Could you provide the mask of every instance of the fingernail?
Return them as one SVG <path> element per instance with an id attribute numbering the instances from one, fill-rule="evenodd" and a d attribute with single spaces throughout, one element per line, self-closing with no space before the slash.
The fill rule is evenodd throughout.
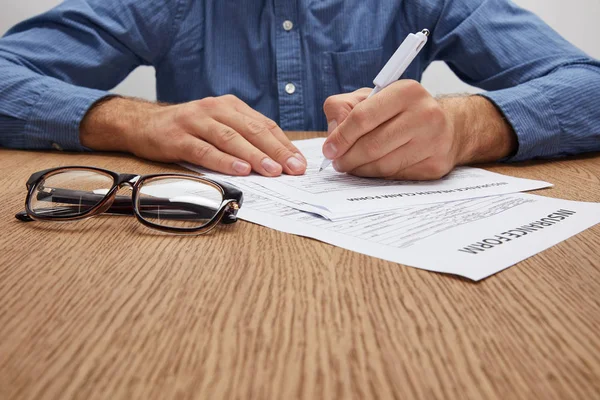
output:
<path id="1" fill-rule="evenodd" d="M 328 121 L 328 136 L 337 126 L 337 121 L 335 120 L 330 120 L 332 121 Z"/>
<path id="2" fill-rule="evenodd" d="M 280 174 L 281 172 L 281 166 L 277 163 L 269 158 L 264 158 L 261 162 L 261 164 L 265 170 L 269 173 L 274 174 Z"/>
<path id="3" fill-rule="evenodd" d="M 305 165 L 301 162 L 294 156 L 295 157 L 291 157 L 286 161 L 286 165 L 294 172 L 301 172 L 305 169 Z"/>
<path id="4" fill-rule="evenodd" d="M 337 150 L 336 146 L 332 143 L 327 143 L 323 148 L 323 153 L 326 158 L 331 160 L 331 159 L 335 158 L 336 154 L 337 154 Z"/>
<path id="5" fill-rule="evenodd" d="M 294 156 L 298 159 L 305 165 L 307 165 L 307 161 L 303 155 L 299 153 L 295 153 Z"/>
<path id="6" fill-rule="evenodd" d="M 237 160 L 233 162 L 233 168 L 237 173 L 242 174 L 247 174 L 249 173 L 251 168 L 249 164 L 241 161 Z"/>

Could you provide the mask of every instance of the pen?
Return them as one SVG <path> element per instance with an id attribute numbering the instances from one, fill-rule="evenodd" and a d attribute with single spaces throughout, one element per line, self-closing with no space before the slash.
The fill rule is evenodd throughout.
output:
<path id="1" fill-rule="evenodd" d="M 409 34 L 384 66 L 376 77 L 373 82 L 375 86 L 367 98 L 371 97 L 386 87 L 399 79 L 426 43 L 430 32 L 426 29 L 414 34 Z M 326 158 L 324 158 L 320 167 L 319 172 L 328 167 L 332 161 Z"/>

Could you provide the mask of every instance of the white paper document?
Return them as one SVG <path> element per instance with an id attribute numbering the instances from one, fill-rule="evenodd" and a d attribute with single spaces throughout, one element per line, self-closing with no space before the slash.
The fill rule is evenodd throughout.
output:
<path id="1" fill-rule="evenodd" d="M 485 278 L 570 237 L 600 222 L 600 204 L 569 201 L 519 193 L 551 186 L 548 182 L 516 178 L 469 167 L 460 167 L 441 180 L 428 182 L 402 181 L 360 178 L 337 172 L 331 168 L 319 173 L 323 138 L 293 142 L 307 158 L 308 167 L 305 175 L 268 178 L 254 174 L 247 177 L 235 177 L 214 173 L 189 165 L 184 166 L 213 178 L 228 181 L 244 190 L 245 201 L 239 212 L 240 218 L 280 231 L 309 237 L 364 254 L 427 270 L 458 275 L 477 280 Z"/>
<path id="2" fill-rule="evenodd" d="M 240 218 L 280 231 L 313 238 L 347 249 L 375 257 L 431 271 L 460 275 L 477 281 L 509 267 L 570 237 L 600 222 L 600 204 L 569 201 L 519 193 L 441 203 L 406 207 L 401 209 L 369 216 L 335 221 L 330 221 L 314 215 L 303 213 L 268 198 L 252 195 L 246 200 L 239 213 Z"/>
<path id="3" fill-rule="evenodd" d="M 234 177 L 212 173 L 201 168 L 185 164 L 184 166 L 213 178 L 225 180 L 252 191 L 250 182 L 260 185 L 270 193 L 267 197 L 277 200 L 284 204 L 290 205 L 290 201 L 298 204 L 298 209 L 313 212 L 332 220 L 342 219 L 351 216 L 370 214 L 412 205 L 443 202 L 539 189 L 551 186 L 548 182 L 517 178 L 503 175 L 476 168 L 460 167 L 441 180 L 423 182 L 390 180 L 355 177 L 344 173 L 339 173 L 331 168 L 318 172 L 322 156 L 321 148 L 325 138 L 318 138 L 293 142 L 307 158 L 308 166 L 306 173 L 301 176 L 284 175 L 272 178 L 254 174 L 247 177 Z"/>

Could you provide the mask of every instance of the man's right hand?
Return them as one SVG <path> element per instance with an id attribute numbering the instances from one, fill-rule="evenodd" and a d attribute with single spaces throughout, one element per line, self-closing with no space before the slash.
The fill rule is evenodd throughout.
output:
<path id="1" fill-rule="evenodd" d="M 161 105 L 127 98 L 115 97 L 100 101 L 88 111 L 80 126 L 80 140 L 82 145 L 94 150 L 125 151 L 147 159 L 164 162 L 187 162 L 230 175 L 248 175 L 252 170 L 264 176 L 279 176 L 282 172 L 293 175 L 303 174 L 306 169 L 306 160 L 275 122 L 262 115 L 233 95 L 211 97 L 178 105 Z"/>

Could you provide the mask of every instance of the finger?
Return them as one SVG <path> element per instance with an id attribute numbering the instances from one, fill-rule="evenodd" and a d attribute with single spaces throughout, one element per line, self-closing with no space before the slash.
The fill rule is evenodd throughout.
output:
<path id="1" fill-rule="evenodd" d="M 247 175 L 251 172 L 251 166 L 245 161 L 222 152 L 210 144 L 188 134 L 180 143 L 180 156 L 183 161 L 219 172 L 230 175 L 240 176 Z"/>
<path id="2" fill-rule="evenodd" d="M 233 103 L 236 110 L 242 114 L 262 122 L 267 128 L 286 148 L 299 157 L 302 162 L 307 166 L 307 160 L 297 147 L 293 144 L 276 122 L 265 116 L 252 108 L 234 95 L 227 99 Z"/>
<path id="3" fill-rule="evenodd" d="M 405 113 L 397 116 L 386 122 L 367 134 L 358 139 L 356 143 L 342 156 L 335 160 L 335 169 L 339 172 L 347 172 L 352 171 L 363 165 L 373 162 L 380 159 L 409 142 L 412 137 L 419 134 L 420 126 L 410 126 L 415 125 L 409 115 Z"/>
<path id="4" fill-rule="evenodd" d="M 295 155 L 295 153 L 282 144 L 273 134 L 265 123 L 248 116 L 241 113 L 215 115 L 216 120 L 240 133 L 247 142 L 270 157 L 282 167 L 284 172 L 291 175 L 299 175 L 304 173 L 306 169 L 306 164 L 303 159 Z"/>
<path id="5" fill-rule="evenodd" d="M 350 174 L 363 177 L 392 178 L 403 179 L 402 171 L 428 158 L 430 154 L 428 151 L 414 141 L 409 142 L 377 160 L 363 165 L 351 171 Z M 334 160 L 334 168 L 336 168 L 337 160 Z"/>
<path id="6" fill-rule="evenodd" d="M 248 162 L 254 171 L 265 176 L 280 176 L 283 167 L 249 142 L 237 131 L 229 126 L 214 120 L 211 122 L 200 125 L 195 121 L 191 122 L 194 130 L 193 134 L 215 146 L 219 150 Z"/>
<path id="7" fill-rule="evenodd" d="M 355 106 L 367 98 L 372 89 L 369 88 L 362 88 L 353 92 L 336 95 L 328 97 L 324 103 L 323 108 L 328 124 L 328 135 L 340 124 L 345 120 Z"/>
<path id="8" fill-rule="evenodd" d="M 290 140 L 286 134 L 277 126 L 276 130 L 271 129 L 271 131 L 276 138 L 285 146 L 291 151 L 303 162 L 306 167 L 307 161 L 305 156 L 301 152 Z"/>
<path id="9" fill-rule="evenodd" d="M 414 81 L 403 80 L 394 83 L 375 95 L 357 104 L 348 116 L 329 136 L 323 145 L 323 153 L 329 159 L 336 159 L 346 153 L 355 143 L 361 137 L 400 113 L 404 112 L 411 103 L 417 103 L 425 97 L 429 95 L 423 87 Z"/>

